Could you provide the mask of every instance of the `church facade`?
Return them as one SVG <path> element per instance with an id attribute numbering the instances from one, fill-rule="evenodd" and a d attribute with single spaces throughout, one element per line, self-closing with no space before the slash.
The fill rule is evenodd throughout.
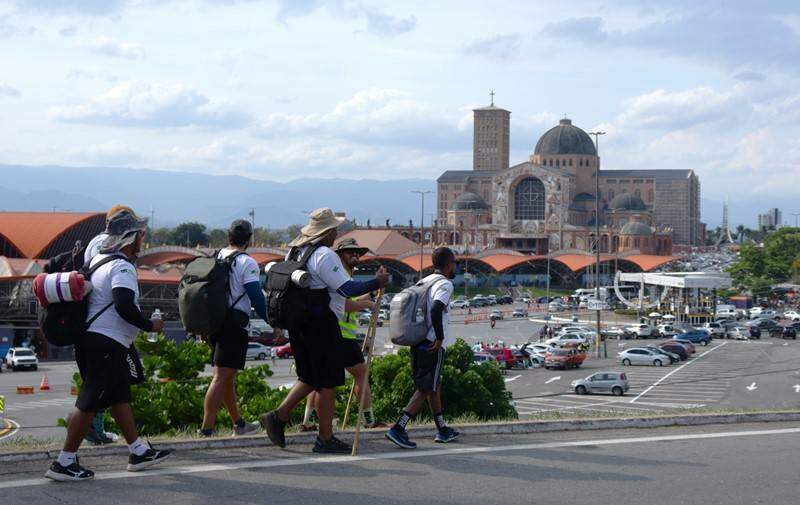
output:
<path id="1" fill-rule="evenodd" d="M 566 118 L 542 135 L 528 161 L 509 166 L 510 111 L 492 105 L 474 110 L 473 170 L 447 171 L 438 178 L 436 234 L 438 242 L 483 249 L 507 249 L 529 254 L 544 254 L 571 249 L 593 251 L 596 245 L 605 253 L 638 252 L 642 254 L 670 255 L 674 244 L 689 246 L 699 244 L 703 226 L 700 220 L 700 182 L 693 170 L 601 170 L 596 147 L 590 136 Z M 595 239 L 596 218 L 600 225 L 599 239 Z M 594 212 L 599 198 L 599 216 Z M 599 193 L 595 188 L 599 176 Z"/>

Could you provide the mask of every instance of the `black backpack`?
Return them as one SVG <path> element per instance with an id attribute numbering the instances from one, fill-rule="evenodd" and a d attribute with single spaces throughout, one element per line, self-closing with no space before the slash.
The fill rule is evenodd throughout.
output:
<path id="1" fill-rule="evenodd" d="M 113 302 L 104 307 L 87 322 L 89 294 L 80 301 L 74 302 L 50 303 L 46 307 L 40 306 L 38 313 L 38 319 L 40 327 L 47 341 L 56 346 L 64 346 L 73 345 L 81 339 L 93 322 L 112 306 Z M 86 281 L 90 281 L 92 274 L 103 265 L 118 259 L 129 261 L 126 257 L 119 255 L 112 255 L 99 261 L 93 266 L 83 265 L 83 253 L 81 249 L 79 257 L 75 255 L 75 251 L 64 253 L 52 259 L 45 268 L 46 273 L 68 272 L 73 270 L 72 266 L 81 265 L 75 270 L 83 275 Z M 64 268 L 65 270 L 48 271 L 54 268 Z"/>
<path id="2" fill-rule="evenodd" d="M 223 259 L 218 258 L 218 252 L 212 257 L 199 257 L 188 264 L 179 284 L 178 293 L 178 305 L 180 317 L 183 325 L 188 333 L 204 336 L 210 336 L 217 333 L 222 328 L 228 314 L 229 308 L 227 298 L 230 291 L 229 286 L 230 273 L 233 263 L 237 257 L 246 253 L 237 251 Z M 243 293 L 233 304 L 234 307 L 244 295 Z"/>
<path id="3" fill-rule="evenodd" d="M 287 260 L 274 265 L 269 269 L 265 285 L 267 312 L 270 324 L 275 327 L 287 330 L 291 333 L 308 322 L 311 290 L 307 287 L 300 287 L 292 281 L 292 274 L 297 271 L 306 271 L 306 266 L 309 258 L 319 246 L 311 245 L 298 259 L 299 249 L 295 247 L 291 250 Z"/>

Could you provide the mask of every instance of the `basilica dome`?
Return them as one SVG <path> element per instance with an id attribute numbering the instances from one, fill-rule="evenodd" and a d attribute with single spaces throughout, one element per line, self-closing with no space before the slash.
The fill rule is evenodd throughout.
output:
<path id="1" fill-rule="evenodd" d="M 453 210 L 485 210 L 489 208 L 485 201 L 478 195 L 472 192 L 465 192 L 456 198 L 452 207 Z"/>
<path id="2" fill-rule="evenodd" d="M 625 224 L 620 231 L 620 235 L 640 236 L 645 235 L 652 235 L 653 231 L 651 227 L 641 222 L 632 221 Z"/>
<path id="3" fill-rule="evenodd" d="M 559 120 L 559 124 L 547 131 L 538 141 L 535 148 L 534 154 L 542 156 L 557 155 L 597 155 L 595 146 L 590 137 L 585 131 L 573 125 L 570 119 L 566 119 Z"/>
<path id="4" fill-rule="evenodd" d="M 640 198 L 630 193 L 622 193 L 613 198 L 609 206 L 611 210 L 620 211 L 642 211 L 646 210 L 646 206 Z"/>

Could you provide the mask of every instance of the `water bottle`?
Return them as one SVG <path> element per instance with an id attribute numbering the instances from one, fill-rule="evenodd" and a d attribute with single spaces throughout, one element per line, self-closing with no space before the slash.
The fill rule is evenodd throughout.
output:
<path id="1" fill-rule="evenodd" d="M 151 320 L 162 320 L 162 315 L 160 309 L 156 308 L 151 316 Z M 153 342 L 151 343 L 157 342 L 158 338 L 158 334 L 155 332 L 149 332 L 147 338 L 148 342 Z"/>

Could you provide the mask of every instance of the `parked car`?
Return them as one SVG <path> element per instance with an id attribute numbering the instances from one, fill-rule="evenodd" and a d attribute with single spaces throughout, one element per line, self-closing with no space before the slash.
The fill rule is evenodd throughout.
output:
<path id="1" fill-rule="evenodd" d="M 272 348 L 266 346 L 262 344 L 255 342 L 249 342 L 247 348 L 246 359 L 261 360 L 265 360 L 269 357 L 271 357 L 273 352 Z"/>
<path id="2" fill-rule="evenodd" d="M 548 304 L 548 311 L 551 312 L 559 312 L 567 310 L 568 308 L 563 302 L 559 301 L 553 301 Z"/>
<path id="3" fill-rule="evenodd" d="M 14 371 L 22 369 L 30 369 L 34 371 L 38 369 L 38 359 L 34 352 L 30 349 L 25 347 L 13 347 L 8 350 L 5 359 L 6 367 Z"/>
<path id="4" fill-rule="evenodd" d="M 716 310 L 716 319 L 737 319 L 737 314 L 736 309 L 727 308 L 727 309 Z"/>
<path id="5" fill-rule="evenodd" d="M 779 325 L 772 319 L 762 318 L 759 318 L 748 321 L 745 324 L 750 327 L 755 327 L 760 330 L 769 332 L 770 329 Z"/>
<path id="6" fill-rule="evenodd" d="M 748 340 L 750 337 L 750 329 L 745 326 L 736 326 L 729 328 L 726 332 L 726 338 L 740 340 Z"/>
<path id="7" fill-rule="evenodd" d="M 512 297 L 508 295 L 504 295 L 497 298 L 497 303 L 500 304 L 512 304 L 514 301 Z"/>
<path id="8" fill-rule="evenodd" d="M 484 352 L 493 356 L 499 364 L 502 369 L 510 369 L 517 365 L 517 358 L 509 348 L 502 348 L 499 347 L 495 348 L 488 348 L 484 349 Z"/>
<path id="9" fill-rule="evenodd" d="M 658 338 L 658 330 L 650 325 L 644 324 L 632 324 L 624 329 L 634 334 L 634 338 L 640 339 L 653 338 Z"/>
<path id="10" fill-rule="evenodd" d="M 703 329 L 707 330 L 712 338 L 724 338 L 725 334 L 725 330 L 721 323 L 717 322 L 708 322 L 703 324 Z"/>
<path id="11" fill-rule="evenodd" d="M 616 396 L 623 396 L 629 389 L 629 383 L 625 372 L 599 372 L 585 378 L 576 380 L 571 383 L 571 387 L 576 394 L 599 393 L 611 393 Z"/>
<path id="12" fill-rule="evenodd" d="M 662 354 L 670 360 L 670 364 L 679 362 L 681 359 L 679 355 L 671 352 L 659 346 L 647 346 L 646 349 L 657 352 Z"/>
<path id="13" fill-rule="evenodd" d="M 670 363 L 670 358 L 658 352 L 644 348 L 631 348 L 618 353 L 617 357 L 619 362 L 626 366 L 637 365 L 645 365 L 662 366 Z"/>
<path id="14" fill-rule="evenodd" d="M 758 318 L 763 310 L 766 310 L 760 306 L 756 306 L 749 309 L 747 313 L 748 313 L 748 318 L 753 319 Z"/>
<path id="15" fill-rule="evenodd" d="M 680 338 L 680 335 L 674 335 L 670 342 L 678 343 L 686 347 L 690 354 L 695 354 L 696 350 L 694 343 L 688 340 Z"/>
<path id="16" fill-rule="evenodd" d="M 481 353 L 475 353 L 473 357 L 473 362 L 479 364 L 487 362 L 496 362 L 495 358 L 491 355 L 487 353 L 479 352 Z"/>
<path id="17" fill-rule="evenodd" d="M 288 358 L 293 358 L 293 352 L 290 344 L 285 344 L 285 345 L 277 347 L 275 350 L 276 357 L 281 359 Z"/>
<path id="18" fill-rule="evenodd" d="M 580 344 L 586 343 L 586 339 L 582 335 L 578 333 L 565 333 L 556 336 L 546 341 L 545 343 L 556 347 L 563 347 L 576 346 Z"/>
<path id="19" fill-rule="evenodd" d="M 545 359 L 545 369 L 560 368 L 566 369 L 580 367 L 583 362 L 586 358 L 586 354 L 578 352 L 577 349 L 571 348 L 567 349 L 556 349 L 546 354 Z"/>
<path id="20" fill-rule="evenodd" d="M 793 322 L 800 321 L 800 313 L 794 310 L 783 311 L 783 318 L 786 319 L 793 321 Z"/>
<path id="21" fill-rule="evenodd" d="M 612 338 L 621 339 L 624 337 L 625 331 L 623 328 L 616 326 L 612 327 L 608 327 L 601 330 L 601 337 L 606 338 Z"/>
<path id="22" fill-rule="evenodd" d="M 673 339 L 678 338 L 678 337 L 683 340 L 687 340 L 693 343 L 699 343 L 705 346 L 707 346 L 711 340 L 710 334 L 704 331 L 695 329 L 689 331 L 683 332 L 674 336 Z"/>
<path id="23" fill-rule="evenodd" d="M 518 308 L 512 311 L 512 318 L 521 318 L 528 317 L 528 311 L 522 308 Z"/>
<path id="24" fill-rule="evenodd" d="M 778 313 L 774 310 L 770 309 L 765 309 L 763 310 L 762 310 L 758 317 L 760 318 L 767 319 L 773 319 L 771 320 L 779 319 Z"/>
<path id="25" fill-rule="evenodd" d="M 780 338 L 784 339 L 788 338 L 796 340 L 797 338 L 797 333 L 794 327 L 790 326 L 777 326 L 770 329 L 770 337 L 776 338 Z"/>
<path id="26" fill-rule="evenodd" d="M 503 314 L 501 311 L 497 310 L 493 310 L 488 318 L 493 321 L 499 320 L 503 320 L 504 318 Z"/>
<path id="27" fill-rule="evenodd" d="M 657 329 L 660 335 L 667 337 L 671 337 L 680 331 L 674 326 L 670 324 L 662 324 L 657 326 Z"/>
<path id="28" fill-rule="evenodd" d="M 456 309 L 462 309 L 467 308 L 468 305 L 466 300 L 460 299 L 461 300 L 456 300 L 452 302 L 451 301 L 450 307 Z"/>
<path id="29" fill-rule="evenodd" d="M 664 350 L 674 354 L 678 355 L 680 360 L 686 360 L 690 357 L 690 353 L 687 348 L 680 344 L 668 341 L 658 345 L 658 347 Z"/>

